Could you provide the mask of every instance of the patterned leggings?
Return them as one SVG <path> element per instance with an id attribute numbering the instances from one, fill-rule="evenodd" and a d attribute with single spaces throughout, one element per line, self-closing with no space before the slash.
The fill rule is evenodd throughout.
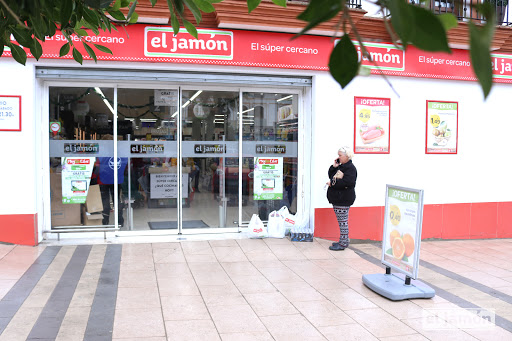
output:
<path id="1" fill-rule="evenodd" d="M 349 246 L 349 237 L 348 239 L 349 232 L 348 219 L 350 206 L 337 206 L 333 205 L 333 207 L 339 226 L 340 230 L 340 234 L 339 243 L 342 247 L 346 247 L 345 248 Z"/>

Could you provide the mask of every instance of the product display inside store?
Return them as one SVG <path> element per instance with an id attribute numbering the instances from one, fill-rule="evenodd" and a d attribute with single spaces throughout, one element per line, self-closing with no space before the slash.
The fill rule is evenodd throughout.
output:
<path id="1" fill-rule="evenodd" d="M 138 89 L 87 87 L 50 87 L 49 95 L 51 224 L 52 228 L 75 227 L 101 227 L 117 225 L 121 230 L 146 230 L 177 229 L 179 218 L 183 228 L 213 228 L 236 227 L 248 223 L 252 214 L 257 213 L 265 220 L 270 212 L 285 205 L 292 211 L 297 210 L 297 160 L 298 122 L 297 95 L 266 93 L 244 93 L 241 99 L 238 91 L 186 90 L 172 89 Z M 272 158 L 281 164 L 278 173 L 269 174 L 278 180 L 260 179 L 254 165 L 258 158 Z M 116 108 L 118 120 L 114 120 Z M 260 191 L 268 196 L 259 196 Z"/>

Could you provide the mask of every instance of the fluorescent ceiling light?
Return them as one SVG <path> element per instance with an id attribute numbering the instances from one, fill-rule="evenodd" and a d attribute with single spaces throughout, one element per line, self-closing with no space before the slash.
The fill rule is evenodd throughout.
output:
<path id="1" fill-rule="evenodd" d="M 278 102 L 288 99 L 293 97 L 293 95 L 290 95 L 276 100 Z"/>
<path id="2" fill-rule="evenodd" d="M 197 91 L 182 107 L 183 108 L 187 107 L 191 102 L 192 101 L 200 95 L 203 91 L 201 90 Z M 178 111 L 177 111 L 170 117 L 174 118 L 178 113 Z"/>
<path id="3" fill-rule="evenodd" d="M 113 115 L 114 113 L 114 111 L 112 107 L 106 98 L 102 91 L 99 87 L 94 87 L 95 91 L 102 97 L 102 99 L 111 112 Z"/>
<path id="4" fill-rule="evenodd" d="M 155 122 L 158 120 L 156 119 L 140 119 L 141 122 Z"/>
<path id="5" fill-rule="evenodd" d="M 124 118 L 124 120 L 133 121 L 136 119 L 134 118 Z"/>
<path id="6" fill-rule="evenodd" d="M 248 109 L 244 111 L 241 112 L 242 114 L 248 112 L 256 110 L 254 109 L 256 108 L 251 108 L 249 109 Z M 239 114 L 238 112 L 237 115 Z"/>

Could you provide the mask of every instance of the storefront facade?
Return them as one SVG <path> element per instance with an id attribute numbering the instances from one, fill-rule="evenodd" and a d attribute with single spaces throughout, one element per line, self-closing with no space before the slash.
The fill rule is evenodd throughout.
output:
<path id="1" fill-rule="evenodd" d="M 310 36 L 291 41 L 291 34 L 228 30 L 200 30 L 200 41 L 172 36 L 169 28 L 135 24 L 127 28 L 130 39 L 121 31 L 100 41 L 114 52 L 113 56 L 98 54 L 99 63 L 87 61 L 80 67 L 70 59 L 53 59 L 61 43 L 57 35 L 45 48 L 46 58 L 23 66 L 6 57 L 0 65 L 5 79 L 0 94 L 8 104 L 19 99 L 18 123 L 15 118 L 4 121 L 0 131 L 1 155 L 7 166 L 0 169 L 3 190 L 0 199 L 0 241 L 31 245 L 57 236 L 50 232 L 65 228 L 87 229 L 112 228 L 111 236 L 236 232 L 244 232 L 253 213 L 265 219 L 271 211 L 287 205 L 292 212 L 308 217 L 317 237 L 336 239 L 339 233 L 335 218 L 322 189 L 327 179 L 327 170 L 342 144 L 356 149 L 354 163 L 358 170 L 357 199 L 350 212 L 350 238 L 381 240 L 385 184 L 424 189 L 425 195 L 423 238 L 511 238 L 512 186 L 504 153 L 509 147 L 507 130 L 512 122 L 511 108 L 507 104 L 509 56 L 495 56 L 497 83 L 486 102 L 471 72 L 468 50 L 455 50 L 452 55 L 432 55 L 412 49 L 402 52 L 387 44 L 374 44 L 371 51 L 389 78 L 377 74 L 358 78 L 343 91 L 327 72 L 328 55 L 334 44 L 328 37 Z M 380 135 L 366 141 L 361 133 L 371 128 Z M 69 234 L 75 237 L 91 237 L 89 233 Z"/>

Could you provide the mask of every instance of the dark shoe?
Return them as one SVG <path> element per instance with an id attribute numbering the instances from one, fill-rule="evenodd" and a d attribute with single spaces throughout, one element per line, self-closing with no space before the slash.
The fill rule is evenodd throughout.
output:
<path id="1" fill-rule="evenodd" d="M 346 248 L 342 247 L 339 243 L 334 243 L 333 245 L 329 247 L 330 250 L 335 251 L 341 251 L 345 249 Z"/>

